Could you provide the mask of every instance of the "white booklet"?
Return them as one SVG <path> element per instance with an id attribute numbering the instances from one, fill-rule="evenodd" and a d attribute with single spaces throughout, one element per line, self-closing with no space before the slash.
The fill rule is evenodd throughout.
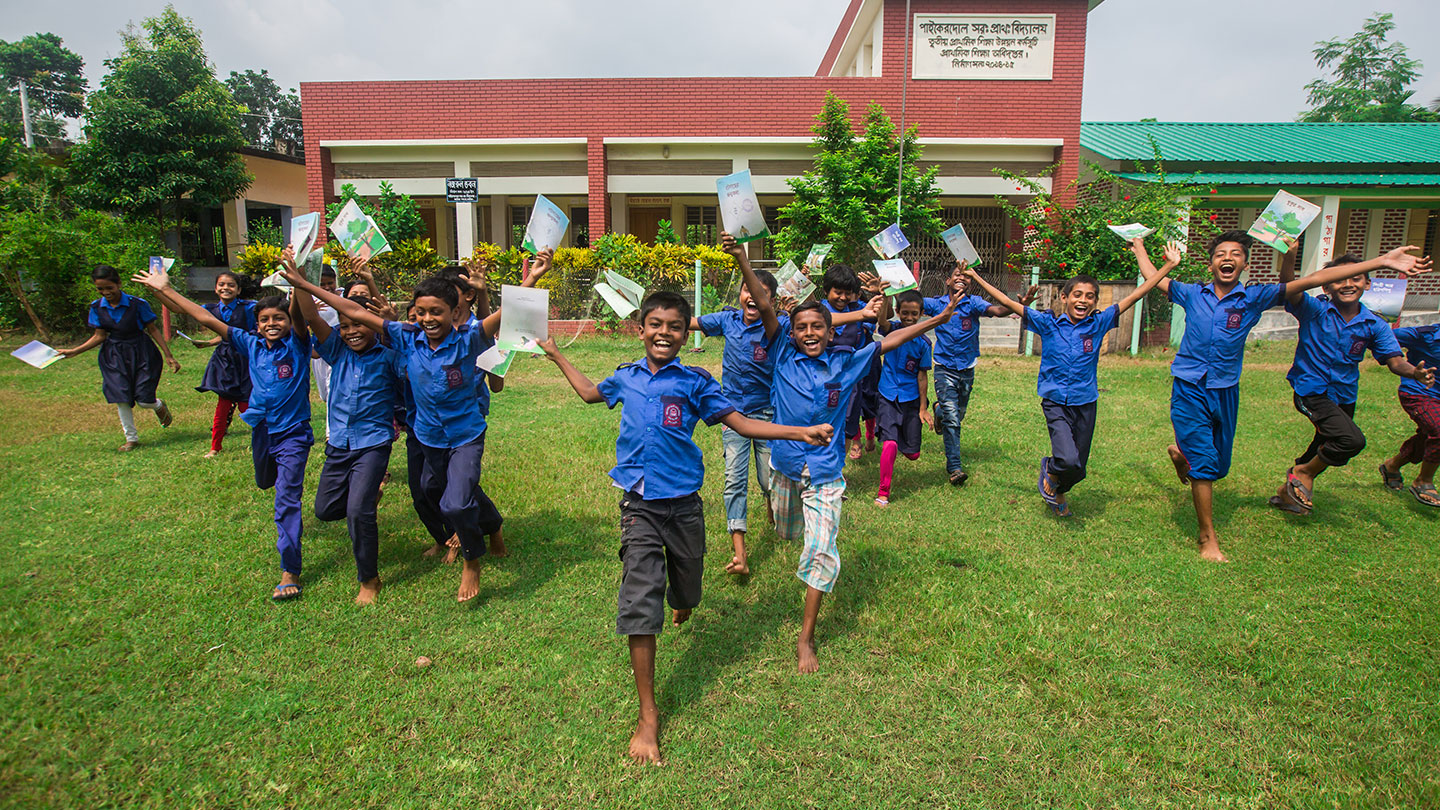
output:
<path id="1" fill-rule="evenodd" d="M 593 287 L 620 318 L 627 318 L 641 307 L 645 294 L 645 289 L 635 282 L 611 270 L 602 271 L 605 279 Z"/>
<path id="2" fill-rule="evenodd" d="M 904 235 L 897 223 L 888 227 L 871 237 L 868 242 L 874 251 L 884 259 L 891 259 L 910 245 L 908 238 Z"/>
<path id="3" fill-rule="evenodd" d="M 502 312 L 500 329 L 496 341 L 498 348 L 507 351 L 522 351 L 532 353 L 544 353 L 537 344 L 548 338 L 548 289 L 540 288 L 503 285 L 501 291 Z"/>
<path id="4" fill-rule="evenodd" d="M 978 252 L 965 231 L 962 224 L 958 223 L 941 233 L 941 237 L 955 258 L 959 262 L 965 262 L 971 267 L 978 267 L 981 263 Z"/>
<path id="5" fill-rule="evenodd" d="M 823 264 L 826 258 L 833 251 L 833 244 L 815 244 L 811 249 L 802 267 L 802 271 L 809 276 L 821 275 Z"/>
<path id="6" fill-rule="evenodd" d="M 319 214 L 313 212 L 291 218 L 290 244 L 294 249 L 294 259 L 297 266 L 302 269 L 308 281 L 318 285 L 323 264 L 323 248 L 315 250 L 319 232 Z"/>
<path id="7" fill-rule="evenodd" d="M 38 369 L 43 369 L 56 362 L 64 356 L 51 347 L 39 341 L 32 341 L 11 352 L 12 356 Z"/>
<path id="8" fill-rule="evenodd" d="M 1319 214 L 1321 207 L 1285 191 L 1280 190 L 1260 215 L 1247 232 L 1257 240 L 1271 246 L 1281 253 L 1288 253 L 1298 242 L 1300 236 Z"/>
<path id="9" fill-rule="evenodd" d="M 873 260 L 873 264 L 879 277 L 888 284 L 884 292 L 887 295 L 894 295 L 907 290 L 916 289 L 918 285 L 913 274 L 903 259 L 888 259 L 886 260 Z"/>
<path id="10" fill-rule="evenodd" d="M 561 209 L 542 195 L 537 195 L 526 230 L 522 245 L 523 249 L 533 254 L 549 249 L 553 250 L 558 248 L 569 223 L 569 218 Z"/>
<path id="11" fill-rule="evenodd" d="M 775 272 L 778 295 L 791 298 L 797 303 L 805 302 L 817 287 L 792 261 L 788 261 Z"/>
<path id="12" fill-rule="evenodd" d="M 1123 225 L 1109 225 L 1108 228 L 1119 237 L 1128 242 L 1136 238 L 1144 238 L 1154 233 L 1156 229 L 1137 223 L 1132 223 Z"/>
<path id="13" fill-rule="evenodd" d="M 359 207 L 355 200 L 351 199 L 345 205 L 334 220 L 329 223 L 330 230 L 346 251 L 349 256 L 368 260 L 374 256 L 391 250 L 389 243 L 372 218 L 365 214 Z"/>
<path id="14" fill-rule="evenodd" d="M 285 289 L 290 289 L 294 286 L 290 282 L 280 271 L 277 271 L 263 279 L 260 286 L 265 287 Z"/>
<path id="15" fill-rule="evenodd" d="M 504 378 L 518 352 L 502 350 L 498 345 L 493 345 L 477 358 L 477 366 L 480 370 L 498 377 Z"/>
<path id="16" fill-rule="evenodd" d="M 149 259 L 149 273 L 154 274 L 158 273 L 162 271 L 167 272 L 172 268 L 176 260 L 172 258 L 152 256 Z"/>
<path id="17" fill-rule="evenodd" d="M 750 171 L 746 169 L 717 179 L 716 183 L 723 230 L 731 235 L 738 244 L 769 236 L 763 212 L 754 189 Z"/>

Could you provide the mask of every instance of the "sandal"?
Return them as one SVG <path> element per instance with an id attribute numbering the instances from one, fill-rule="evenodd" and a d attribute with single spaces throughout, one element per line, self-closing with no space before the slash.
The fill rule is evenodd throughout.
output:
<path id="1" fill-rule="evenodd" d="M 1428 482 L 1423 484 L 1416 484 L 1409 487 L 1408 490 L 1414 497 L 1417 501 L 1423 505 L 1434 508 L 1440 508 L 1440 495 L 1433 483 Z"/>
<path id="2" fill-rule="evenodd" d="M 1285 512 L 1297 515 L 1304 516 L 1310 514 L 1310 510 L 1305 509 L 1296 503 L 1286 498 L 1277 495 L 1270 497 L 1268 502 L 1270 506 Z"/>
<path id="3" fill-rule="evenodd" d="M 1399 491 L 1405 488 L 1403 475 L 1398 471 L 1391 472 L 1383 463 L 1379 465 L 1379 471 L 1382 477 L 1382 483 L 1388 489 L 1394 491 Z"/>
<path id="4" fill-rule="evenodd" d="M 298 583 L 281 583 L 275 587 L 272 597 L 273 601 L 285 601 L 301 596 L 301 589 Z"/>
<path id="5" fill-rule="evenodd" d="M 886 507 L 889 505 L 889 501 L 887 497 L 877 497 L 874 502 L 876 506 L 882 507 Z"/>
<path id="6" fill-rule="evenodd" d="M 950 473 L 948 477 L 951 485 L 958 486 L 964 485 L 968 479 L 968 473 L 962 470 Z"/>
<path id="7" fill-rule="evenodd" d="M 1049 505 L 1057 518 L 1068 518 L 1074 516 L 1069 507 L 1068 502 L 1062 503 L 1057 501 Z"/>
<path id="8" fill-rule="evenodd" d="M 1304 485 L 1295 474 L 1293 466 L 1287 473 L 1286 487 L 1289 495 L 1297 504 L 1308 511 L 1313 509 L 1312 490 Z"/>
<path id="9" fill-rule="evenodd" d="M 1041 463 L 1039 477 L 1037 483 L 1037 489 L 1043 500 L 1053 509 L 1057 509 L 1059 504 L 1053 491 L 1047 491 L 1047 484 L 1049 479 L 1048 468 L 1048 458 L 1042 458 Z"/>

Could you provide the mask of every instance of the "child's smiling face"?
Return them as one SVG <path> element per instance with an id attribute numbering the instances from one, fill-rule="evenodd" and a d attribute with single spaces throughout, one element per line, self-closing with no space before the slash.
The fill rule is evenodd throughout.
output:
<path id="1" fill-rule="evenodd" d="M 921 304 L 914 301 L 906 301 L 899 306 L 897 313 L 898 318 L 902 325 L 907 327 L 917 323 L 923 313 Z"/>
<path id="2" fill-rule="evenodd" d="M 216 277 L 215 291 L 221 302 L 227 304 L 235 300 L 239 294 L 239 286 L 236 279 L 232 276 L 228 274 L 223 274 Z"/>
<path id="3" fill-rule="evenodd" d="M 819 312 L 811 309 L 799 312 L 792 319 L 792 338 L 801 351 L 808 357 L 817 357 L 826 350 L 833 333 L 831 328 Z"/>
<path id="4" fill-rule="evenodd" d="M 953 270 L 948 279 L 948 287 L 951 292 L 959 292 L 963 294 L 969 286 L 969 278 L 965 271 L 957 267 Z"/>
<path id="5" fill-rule="evenodd" d="M 742 284 L 739 291 L 738 299 L 743 320 L 747 323 L 752 323 L 760 318 L 760 314 L 758 308 L 755 304 L 747 285 Z"/>
<path id="6" fill-rule="evenodd" d="M 257 319 L 257 331 L 260 336 L 272 342 L 283 340 L 286 335 L 291 331 L 291 321 L 288 310 L 273 307 L 259 310 L 256 315 Z"/>
<path id="7" fill-rule="evenodd" d="M 107 302 L 113 306 L 117 305 L 121 299 L 122 292 L 119 284 L 112 280 L 103 278 L 93 280 L 93 284 L 97 291 Z"/>
<path id="8" fill-rule="evenodd" d="M 1323 285 L 1323 291 L 1330 296 L 1332 302 L 1340 304 L 1355 304 L 1371 286 L 1370 280 L 1367 273 L 1360 273 L 1350 277 Z"/>
<path id="9" fill-rule="evenodd" d="M 678 310 L 665 308 L 656 308 L 647 313 L 642 320 L 640 334 L 648 360 L 658 366 L 668 363 L 677 356 L 688 333 L 689 322 Z"/>
<path id="10" fill-rule="evenodd" d="M 376 342 L 376 332 L 364 323 L 355 320 L 343 313 L 338 313 L 338 327 L 341 338 L 350 349 L 358 353 L 368 351 Z"/>
<path id="11" fill-rule="evenodd" d="M 435 296 L 420 296 L 414 301 L 415 321 L 420 327 L 429 341 L 438 342 L 444 339 L 453 328 L 454 310 L 443 299 Z"/>
<path id="12" fill-rule="evenodd" d="M 836 311 L 844 311 L 857 297 L 855 292 L 837 287 L 832 287 L 826 291 L 827 300 Z"/>
<path id="13" fill-rule="evenodd" d="M 1062 297 L 1062 305 L 1066 314 L 1074 321 L 1078 322 L 1094 311 L 1098 298 L 1098 290 L 1094 285 L 1087 283 L 1078 283 L 1073 286 L 1070 291 Z"/>
<path id="14" fill-rule="evenodd" d="M 1216 246 L 1211 255 L 1210 268 L 1214 283 L 1224 286 L 1234 286 L 1248 266 L 1244 246 L 1237 242 L 1222 242 Z"/>

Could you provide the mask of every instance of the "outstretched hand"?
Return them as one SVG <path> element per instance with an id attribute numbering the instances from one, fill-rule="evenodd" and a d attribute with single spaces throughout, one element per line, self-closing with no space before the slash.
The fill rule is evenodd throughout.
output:
<path id="1" fill-rule="evenodd" d="M 181 372 L 181 367 L 178 361 L 174 357 L 170 357 L 165 359 L 172 372 L 177 373 Z"/>
<path id="2" fill-rule="evenodd" d="M 161 291 L 168 287 L 170 282 L 168 272 L 162 269 L 154 272 L 144 272 L 133 274 L 130 281 L 147 287 L 157 292 Z"/>
<path id="3" fill-rule="evenodd" d="M 1434 370 L 1426 366 L 1425 362 L 1422 360 L 1415 365 L 1415 368 L 1412 378 L 1428 387 L 1434 386 L 1435 376 Z"/>
<path id="4" fill-rule="evenodd" d="M 876 295 L 869 300 L 861 310 L 866 318 L 874 319 L 878 319 L 880 315 L 885 302 L 885 297 L 882 295 Z"/>
<path id="5" fill-rule="evenodd" d="M 550 269 L 553 256 L 553 250 L 548 248 L 538 252 L 534 257 L 529 269 L 527 280 L 533 278 L 537 284 L 539 280 Z"/>
<path id="6" fill-rule="evenodd" d="M 1022 307 L 1029 307 L 1037 298 L 1040 290 L 1039 285 L 1031 285 L 1026 291 L 1018 300 Z"/>
<path id="7" fill-rule="evenodd" d="M 883 288 L 883 284 L 880 278 L 872 272 L 859 272 L 858 277 L 862 285 L 862 291 L 872 296 L 876 295 L 882 292 Z"/>
<path id="8" fill-rule="evenodd" d="M 814 425 L 804 428 L 805 438 L 805 442 L 811 445 L 818 446 L 825 446 L 829 444 L 833 437 L 834 430 L 832 425 L 827 424 Z"/>
<path id="9" fill-rule="evenodd" d="M 388 301 L 383 304 L 372 299 L 366 302 L 366 308 L 378 316 L 386 320 L 395 321 L 399 320 L 398 312 L 394 305 Z"/>
<path id="10" fill-rule="evenodd" d="M 1418 257 L 1408 252 L 1420 249 L 1412 245 L 1398 247 L 1384 255 L 1381 260 L 1386 266 L 1399 272 L 1408 278 L 1430 272 L 1433 268 L 1433 263 L 1430 256 Z"/>
<path id="11" fill-rule="evenodd" d="M 1164 254 L 1166 263 L 1177 267 L 1181 263 L 1183 256 L 1179 242 L 1172 241 L 1165 244 Z"/>

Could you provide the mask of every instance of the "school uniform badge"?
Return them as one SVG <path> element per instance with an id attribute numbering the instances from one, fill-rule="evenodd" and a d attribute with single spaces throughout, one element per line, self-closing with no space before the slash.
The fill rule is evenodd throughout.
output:
<path id="1" fill-rule="evenodd" d="M 293 366 L 290 362 L 284 362 L 276 365 L 276 377 L 280 380 L 290 379 L 293 375 L 294 371 Z"/>
<path id="2" fill-rule="evenodd" d="M 757 363 L 762 363 L 766 362 L 768 355 L 765 345 L 761 342 L 757 341 L 752 341 L 752 360 Z"/>
<path id="3" fill-rule="evenodd" d="M 669 427 L 681 427 L 683 423 L 682 416 L 682 397 L 661 396 L 662 412 L 662 426 Z"/>

